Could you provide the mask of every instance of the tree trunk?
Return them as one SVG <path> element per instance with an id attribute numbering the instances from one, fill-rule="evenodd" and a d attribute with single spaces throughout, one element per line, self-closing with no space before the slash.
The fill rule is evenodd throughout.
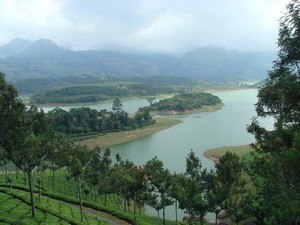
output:
<path id="1" fill-rule="evenodd" d="M 177 200 L 175 200 L 175 224 L 177 225 L 178 221 L 178 211 Z"/>
<path id="2" fill-rule="evenodd" d="M 52 170 L 52 192 L 54 192 L 55 184 L 55 172 L 56 171 Z"/>
<path id="3" fill-rule="evenodd" d="M 130 200 L 129 199 L 125 200 L 127 201 L 127 209 L 129 213 L 130 211 Z"/>
<path id="4" fill-rule="evenodd" d="M 134 217 L 134 225 L 136 225 L 136 193 L 134 193 L 133 205 Z"/>
<path id="5" fill-rule="evenodd" d="M 80 181 L 80 177 L 78 177 L 78 182 L 77 180 L 78 184 L 78 195 L 80 203 L 80 208 L 81 222 L 83 222 L 84 221 L 83 216 L 83 212 L 82 201 L 81 186 Z"/>
<path id="6" fill-rule="evenodd" d="M 29 173 L 28 171 L 28 179 L 30 192 L 30 196 L 31 208 L 32 217 L 35 218 L 35 204 L 34 200 L 33 185 L 33 178 L 31 170 Z"/>
<path id="7" fill-rule="evenodd" d="M 163 193 L 162 196 L 162 203 L 163 217 L 163 225 L 165 225 L 165 197 Z"/>
<path id="8" fill-rule="evenodd" d="M 16 179 L 18 179 L 19 171 L 19 170 L 17 166 L 15 166 L 16 173 L 15 176 L 16 174 Z"/>
<path id="9" fill-rule="evenodd" d="M 9 169 L 9 179 L 10 189 L 12 189 L 12 180 L 11 171 Z"/>
<path id="10" fill-rule="evenodd" d="M 8 184 L 8 180 L 7 169 L 7 165 L 5 162 L 4 166 L 5 174 L 5 183 Z"/>
<path id="11" fill-rule="evenodd" d="M 204 223 L 203 219 L 203 215 L 201 214 L 199 215 L 200 221 L 200 225 L 203 225 L 203 221 Z"/>
<path id="12" fill-rule="evenodd" d="M 26 188 L 27 183 L 26 174 L 24 171 L 23 176 L 24 185 Z M 28 182 L 29 182 L 29 181 L 28 180 Z"/>
<path id="13" fill-rule="evenodd" d="M 43 177 L 42 173 L 40 173 L 39 180 L 39 202 L 41 202 L 42 188 L 43 178 L 41 177 Z"/>
<path id="14" fill-rule="evenodd" d="M 160 216 L 159 209 L 158 211 L 157 209 L 158 219 Z"/>
<path id="15" fill-rule="evenodd" d="M 218 225 L 218 215 L 219 214 L 215 213 L 215 225 Z"/>
<path id="16" fill-rule="evenodd" d="M 141 211 L 143 202 L 140 200 L 139 205 L 139 214 L 143 213 Z"/>
<path id="17" fill-rule="evenodd" d="M 94 201 L 96 204 L 97 200 L 97 188 L 98 187 L 94 186 Z"/>
<path id="18" fill-rule="evenodd" d="M 126 212 L 127 211 L 126 208 L 126 199 L 124 197 L 124 211 Z"/>

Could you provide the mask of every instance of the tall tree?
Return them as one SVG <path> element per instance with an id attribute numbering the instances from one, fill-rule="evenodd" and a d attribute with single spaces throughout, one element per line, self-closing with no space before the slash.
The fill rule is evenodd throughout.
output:
<path id="1" fill-rule="evenodd" d="M 21 122 L 17 122 L 18 126 L 11 129 L 6 129 L 6 134 L 1 140 L 1 144 L 6 152 L 10 160 L 20 169 L 27 174 L 29 183 L 31 204 L 32 208 L 32 216 L 35 217 L 35 206 L 33 192 L 33 181 L 32 170 L 40 164 L 42 159 L 47 153 L 51 147 L 53 132 L 51 125 L 47 116 L 42 111 L 38 111 L 36 107 L 32 107 L 28 110 L 27 110 L 21 118 Z"/>
<path id="2" fill-rule="evenodd" d="M 73 145 L 72 150 L 72 154 L 70 158 L 68 160 L 67 164 L 69 168 L 71 175 L 76 179 L 77 183 L 78 192 L 78 196 L 80 203 L 81 221 L 84 221 L 83 215 L 82 196 L 82 188 L 84 184 L 83 176 L 86 168 L 88 164 L 91 159 L 92 153 L 85 145 Z"/>
<path id="3" fill-rule="evenodd" d="M 265 85 L 259 90 L 256 110 L 258 117 L 272 117 L 275 119 L 274 130 L 270 131 L 264 128 L 255 119 L 248 128 L 249 132 L 255 135 L 256 141 L 253 145 L 256 151 L 251 167 L 252 178 L 254 179 L 257 190 L 257 198 L 261 206 L 256 209 L 262 211 L 255 214 L 260 215 L 266 213 L 265 207 L 269 207 L 269 213 L 263 218 L 264 222 L 268 221 L 269 224 L 294 224 L 300 212 L 300 171 L 299 167 L 300 157 L 300 149 L 298 144 L 300 129 L 300 71 L 299 67 L 300 63 L 300 2 L 297 0 L 292 0 L 287 6 L 286 14 L 281 18 L 280 23 L 278 42 L 279 51 L 278 58 L 273 64 L 273 68 L 269 73 Z M 261 215 L 256 218 L 261 220 Z"/>
<path id="4" fill-rule="evenodd" d="M 171 187 L 172 182 L 171 181 L 172 178 L 170 173 L 169 170 L 163 168 L 163 162 L 159 160 L 155 157 L 146 163 L 145 168 L 145 170 L 148 182 L 149 188 L 150 191 L 156 193 L 158 197 L 161 202 L 161 204 L 163 212 L 163 223 L 164 225 L 166 223 L 165 218 L 165 210 L 166 206 L 171 205 L 172 203 L 170 196 L 168 194 Z"/>

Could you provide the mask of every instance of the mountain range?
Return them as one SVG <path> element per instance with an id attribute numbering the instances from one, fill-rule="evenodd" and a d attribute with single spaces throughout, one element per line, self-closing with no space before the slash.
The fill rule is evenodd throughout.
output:
<path id="1" fill-rule="evenodd" d="M 218 47 L 203 47 L 179 57 L 166 54 L 140 54 L 90 50 L 78 51 L 73 51 L 60 47 L 49 39 L 41 39 L 33 41 L 17 38 L 6 44 L 0 47 L 0 70 L 6 74 L 8 80 L 13 81 L 36 78 L 59 78 L 71 76 L 85 76 L 106 77 L 110 76 L 123 77 L 130 77 L 167 76 L 196 77 L 201 79 L 226 81 L 241 80 L 260 80 L 266 77 L 267 70 L 271 69 L 272 62 L 276 56 L 275 52 L 244 52 Z"/>

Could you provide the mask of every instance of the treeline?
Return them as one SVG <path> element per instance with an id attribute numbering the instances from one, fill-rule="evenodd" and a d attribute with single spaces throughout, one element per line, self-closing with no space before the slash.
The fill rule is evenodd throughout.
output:
<path id="1" fill-rule="evenodd" d="M 35 94 L 31 98 L 31 102 L 34 104 L 59 103 L 67 103 L 90 102 L 94 102 L 106 100 L 118 97 L 143 96 L 149 95 L 164 94 L 174 93 L 175 89 L 169 86 L 156 84 L 156 85 L 151 84 L 139 83 L 132 84 L 123 84 L 101 85 L 84 85 L 65 87 L 57 89 L 50 90 Z"/>
<path id="2" fill-rule="evenodd" d="M 136 113 L 132 116 L 129 116 L 127 112 L 124 111 L 121 101 L 117 98 L 113 102 L 112 107 L 113 111 L 101 110 L 99 111 L 85 107 L 79 108 L 71 108 L 68 112 L 60 108 L 56 108 L 49 112 L 48 113 L 49 117 L 52 119 L 54 128 L 57 131 L 62 132 L 66 134 L 86 134 L 95 132 L 96 133 L 105 133 L 118 131 L 123 130 L 130 130 L 138 128 L 147 125 L 154 124 L 155 120 L 150 116 L 149 111 L 141 111 Z"/>
<path id="3" fill-rule="evenodd" d="M 102 85 L 113 85 L 118 83 L 129 84 L 129 83 L 146 84 L 177 87 L 190 87 L 194 86 L 199 83 L 203 85 L 213 85 L 219 84 L 219 82 L 205 81 L 201 81 L 197 78 L 193 78 L 170 76 L 161 76 L 139 77 L 122 77 L 100 76 L 79 75 L 77 76 L 69 76 L 58 78 L 53 77 L 49 78 L 31 78 L 14 81 L 12 82 L 14 86 L 20 94 L 26 94 L 39 93 L 43 91 L 55 88 L 60 88 L 68 86 L 91 85 L 95 86 L 95 84 Z"/>
<path id="4" fill-rule="evenodd" d="M 71 192 L 71 181 L 76 181 L 78 192 L 77 194 L 80 201 L 86 196 L 90 196 L 89 200 L 97 203 L 98 196 L 103 196 L 104 202 L 104 207 L 108 205 L 109 198 L 113 196 L 116 205 L 118 209 L 123 208 L 124 212 L 133 210 L 133 217 L 131 220 L 133 224 L 137 224 L 136 217 L 136 213 L 142 209 L 145 205 L 151 206 L 157 211 L 158 217 L 162 217 L 164 225 L 166 222 L 166 207 L 173 205 L 175 213 L 174 221 L 178 222 L 178 218 L 177 213 L 178 209 L 182 209 L 189 215 L 188 220 L 190 224 L 194 221 L 200 221 L 200 225 L 205 223 L 204 217 L 209 212 L 218 214 L 223 210 L 227 211 L 227 217 L 238 223 L 242 220 L 250 218 L 250 211 L 242 213 L 244 215 L 239 215 L 241 209 L 235 209 L 245 203 L 236 202 L 236 194 L 242 194 L 245 189 L 242 176 L 242 164 L 236 155 L 229 153 L 222 157 L 215 171 L 208 171 L 202 167 L 201 162 L 192 150 L 186 159 L 186 171 L 183 173 L 171 173 L 168 169 L 164 168 L 163 162 L 155 157 L 144 164 L 139 166 L 128 160 L 123 160 L 118 154 L 114 164 L 112 162 L 110 149 L 103 149 L 96 147 L 91 150 L 85 146 L 73 145 L 65 140 L 61 139 L 57 148 L 43 158 L 40 165 L 38 165 L 35 175 L 39 180 L 34 183 L 40 189 L 39 198 L 41 198 L 46 170 L 52 171 L 53 175 L 51 179 L 53 191 L 57 185 L 65 185 L 64 189 L 69 193 Z M 54 175 L 57 170 L 64 170 L 66 174 L 65 178 L 58 183 L 58 177 Z M 7 180 L 9 184 L 14 181 L 11 175 Z M 219 220 L 216 216 L 216 222 Z M 249 199 L 248 204 L 252 201 Z"/>
<path id="5" fill-rule="evenodd" d="M 146 110 L 153 111 L 177 111 L 182 112 L 190 110 L 200 109 L 203 106 L 210 106 L 214 105 L 219 104 L 221 103 L 221 99 L 218 97 L 208 93 L 198 92 L 192 92 L 190 93 L 183 93 L 176 95 L 173 97 L 168 99 L 164 99 L 157 102 L 153 99 L 152 100 L 150 106 L 141 108 L 140 111 Z"/>

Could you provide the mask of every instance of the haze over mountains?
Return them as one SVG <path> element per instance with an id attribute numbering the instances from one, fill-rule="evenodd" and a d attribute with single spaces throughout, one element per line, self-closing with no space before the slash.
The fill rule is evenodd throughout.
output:
<path id="1" fill-rule="evenodd" d="M 0 48 L 0 70 L 6 74 L 8 80 L 15 81 L 33 78 L 60 78 L 70 76 L 94 76 L 98 77 L 115 76 L 122 77 L 145 76 L 172 76 L 195 77 L 210 80 L 232 81 L 233 80 L 260 80 L 265 78 L 267 71 L 271 68 L 272 62 L 276 56 L 275 52 L 241 52 L 218 47 L 203 47 L 191 52 L 185 54 L 179 58 L 171 55 L 163 54 L 137 54 L 90 50 L 82 51 L 74 51 L 65 49 L 58 46 L 50 40 L 44 39 L 33 41 L 17 38 Z"/>

